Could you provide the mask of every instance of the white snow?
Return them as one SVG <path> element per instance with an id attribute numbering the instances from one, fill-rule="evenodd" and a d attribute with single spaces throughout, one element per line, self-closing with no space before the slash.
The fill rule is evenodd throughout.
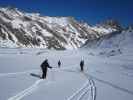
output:
<path id="1" fill-rule="evenodd" d="M 25 39 L 24 38 L 23 40 L 24 36 L 29 36 L 31 39 L 28 40 L 31 44 L 28 43 L 27 46 L 29 47 L 43 47 L 43 43 L 45 43 L 48 45 L 47 43 L 49 43 L 49 38 L 54 37 L 54 41 L 57 40 L 60 44 L 64 44 L 61 46 L 66 49 L 76 49 L 80 47 L 86 42 L 87 38 L 90 39 L 95 39 L 107 34 L 111 34 L 109 33 L 112 32 L 116 31 L 115 29 L 111 28 L 107 28 L 95 26 L 90 26 L 86 23 L 81 23 L 77 21 L 72 17 L 56 17 L 42 16 L 38 13 L 28 13 L 20 11 L 16 8 L 8 7 L 6 8 L 0 8 L 1 13 L 0 14 L 0 18 L 2 21 L 1 28 L 3 36 L 5 36 L 4 38 L 7 40 L 9 38 L 9 40 L 13 41 L 14 45 L 18 44 L 18 46 L 22 47 L 26 47 L 26 45 L 23 44 Z M 30 41 L 39 36 L 43 38 L 41 38 L 41 43 L 42 43 L 37 46 Z M 22 35 L 22 40 L 18 40 L 18 34 Z M 51 49 L 59 45 L 54 44 L 56 45 L 51 47 Z M 9 34 L 12 38 L 11 37 L 10 39 L 7 34 Z M 20 41 L 19 42 L 19 43 L 16 42 Z M 45 44 L 44 47 L 46 47 Z M 15 32 L 17 31 L 18 33 Z M 16 33 L 11 33 L 14 32 Z M 9 27 L 8 25 L 9 23 Z M 3 30 L 4 28 L 4 32 Z"/>
<path id="2" fill-rule="evenodd" d="M 17 40 L 12 33 L 12 35 L 14 42 L 8 39 L 8 35 L 5 27 L 2 31 L 5 35 L 7 40 L 0 39 L 0 56 L 0 90 L 1 88 L 0 96 L 0 100 L 132 100 L 133 98 L 133 51 L 133 30 L 127 30 L 110 38 L 104 39 L 93 45 L 97 48 L 83 48 L 76 50 L 59 51 L 43 49 L 18 48 Z M 60 31 L 58 35 L 62 36 L 68 43 L 62 43 L 60 44 L 69 49 L 76 49 L 80 44 L 86 41 L 78 37 L 79 33 L 71 24 L 69 26 L 69 18 L 65 17 L 42 17 L 38 14 L 30 14 L 26 13 L 25 15 L 29 17 L 30 16 L 32 20 L 38 20 L 43 19 L 42 22 L 46 22 L 46 24 L 49 28 L 54 29 Z M 44 36 L 53 37 L 49 32 L 45 30 L 40 26 L 31 22 L 25 22 L 16 17 L 22 13 L 15 11 L 11 12 L 3 8 L 4 12 L 10 15 L 14 14 L 15 19 L 11 20 L 13 27 L 19 29 L 21 25 L 25 28 L 24 31 L 28 33 L 25 35 L 36 35 L 36 31 L 41 31 Z M 41 74 L 40 65 L 46 58 L 48 59 L 50 64 L 53 68 L 48 70 L 47 80 L 40 79 Z M 116 30 L 112 29 L 106 29 L 102 27 L 92 27 L 85 25 L 85 26 L 91 28 L 90 32 L 93 30 L 101 33 L 105 35 Z M 79 63 L 83 58 L 85 62 L 84 72 L 80 71 Z M 40 39 L 41 43 L 40 47 L 46 47 L 46 43 L 41 36 L 37 35 L 36 38 Z M 66 31 L 68 31 L 64 33 L 54 26 L 66 27 Z M 58 60 L 61 60 L 61 68 L 58 68 L 57 64 Z M 64 34 L 67 34 L 72 32 L 76 33 L 66 37 Z M 6 22 L 9 22 L 3 17 L 1 18 Z M 34 33 L 30 33 L 31 30 Z M 9 46 L 11 48 L 5 48 Z M 34 45 L 30 45 L 29 47 Z M 27 29 L 30 28 L 30 30 Z"/>
<path id="3" fill-rule="evenodd" d="M 133 56 L 132 49 L 122 49 L 122 54 L 116 54 L 112 56 L 108 56 L 105 52 L 104 56 L 99 53 L 103 50 L 97 49 L 91 49 L 87 50 L 87 49 L 64 51 L 59 51 L 51 50 L 51 51 L 44 49 L 12 49 L 0 48 L 0 78 L 1 82 L 0 83 L 0 87 L 2 91 L 0 94 L 0 100 L 35 100 L 39 99 L 50 100 L 132 100 L 133 96 L 133 72 L 132 68 L 133 62 L 132 64 Z M 48 69 L 48 74 L 47 79 L 44 80 L 37 78 L 41 76 L 40 65 L 44 59 L 48 58 L 49 62 L 53 69 Z M 85 62 L 85 68 L 84 72 L 80 72 L 79 63 L 82 58 Z M 57 68 L 57 61 L 60 59 L 62 63 L 61 68 Z"/>
<path id="4" fill-rule="evenodd" d="M 8 22 L 10 22 L 10 20 L 0 15 L 0 17 L 3 21 Z"/>
<path id="5" fill-rule="evenodd" d="M 98 42 L 96 46 L 95 44 L 96 47 L 105 49 L 108 48 L 132 48 L 133 47 L 132 42 L 133 44 L 133 31 L 131 31 L 125 30 L 127 31 L 123 31 L 122 33 L 115 35 L 110 38 L 104 39 L 103 40 Z"/>
<path id="6" fill-rule="evenodd" d="M 22 100 L 20 99 L 27 100 L 35 100 L 39 98 L 49 100 L 74 100 L 82 98 L 92 98 L 88 100 L 94 100 L 92 94 L 92 90 L 90 89 L 94 87 L 94 86 L 87 77 L 81 72 L 80 71 L 78 66 L 77 60 L 80 61 L 80 55 L 74 56 L 72 56 L 79 53 L 77 52 L 70 52 L 72 51 L 66 52 L 49 51 L 42 49 L 6 49 L 2 48 L 4 49 L 0 49 L 0 65 L 2 65 L 0 68 L 0 80 L 1 78 L 0 87 L 0 88 L 5 90 L 0 94 L 0 100 Z M 48 71 L 48 76 L 46 80 L 43 80 L 36 77 L 30 75 L 31 73 L 37 75 L 41 75 L 40 66 L 42 62 L 46 57 L 49 58 L 49 62 L 54 68 Z M 59 69 L 56 64 L 58 59 L 64 60 L 66 62 L 62 62 L 62 68 Z M 68 60 L 72 57 L 75 61 Z M 87 84 L 83 86 L 83 85 L 86 81 Z M 25 57 L 26 59 L 26 64 L 25 61 Z M 91 94 L 89 95 L 86 94 Z"/>
<path id="7" fill-rule="evenodd" d="M 69 23 L 69 18 L 65 17 L 49 17 L 47 16 L 43 18 L 44 20 L 45 21 L 51 24 L 58 24 L 62 26 L 67 26 Z"/>
<path id="8" fill-rule="evenodd" d="M 101 26 L 102 27 L 93 26 L 95 27 L 90 27 L 91 29 L 100 33 L 104 33 L 105 35 L 110 33 L 116 31 L 116 29 L 110 28 L 108 28 L 108 29 Z"/>
<path id="9" fill-rule="evenodd" d="M 22 27 L 22 26 L 26 27 L 28 24 L 28 23 L 23 21 L 19 19 L 15 19 L 11 21 L 11 23 L 13 27 L 13 28 L 17 29 Z"/>
<path id="10" fill-rule="evenodd" d="M 8 48 L 6 47 L 11 48 L 17 48 L 19 46 L 15 43 L 14 43 L 10 40 L 4 40 L 0 39 L 0 47 L 4 47 Z"/>
<path id="11" fill-rule="evenodd" d="M 44 36 L 49 37 L 53 37 L 53 35 L 44 29 L 43 28 L 42 32 Z"/>

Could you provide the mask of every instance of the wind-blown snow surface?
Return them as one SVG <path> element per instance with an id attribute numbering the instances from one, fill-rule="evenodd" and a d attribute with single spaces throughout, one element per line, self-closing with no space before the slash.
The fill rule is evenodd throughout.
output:
<path id="1" fill-rule="evenodd" d="M 1 79 L 0 86 L 1 91 L 0 94 L 0 100 L 132 100 L 133 96 L 133 85 L 132 87 L 133 81 L 133 54 L 131 49 L 129 50 L 124 49 L 122 54 L 110 56 L 106 55 L 103 56 L 98 54 L 100 52 L 97 50 L 85 50 L 63 51 L 52 51 L 41 49 L 0 49 L 0 81 Z M 41 73 L 40 68 L 40 63 L 46 58 L 48 58 L 50 65 L 55 68 L 48 70 L 48 76 L 46 80 L 43 80 L 38 78 Z M 81 59 L 85 59 L 85 71 L 80 73 L 79 63 Z M 57 62 L 60 58 L 62 64 L 61 68 L 57 68 Z"/>

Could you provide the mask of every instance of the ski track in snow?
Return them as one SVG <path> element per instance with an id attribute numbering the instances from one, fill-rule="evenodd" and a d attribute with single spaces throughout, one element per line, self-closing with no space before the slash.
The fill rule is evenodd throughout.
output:
<path id="1" fill-rule="evenodd" d="M 17 75 L 21 74 L 19 75 L 23 74 L 30 73 L 34 71 L 39 71 L 39 69 L 35 69 L 26 71 L 19 72 L 7 73 L 0 73 L 0 77 L 8 76 L 13 75 Z M 58 67 L 53 67 L 54 69 L 54 71 L 58 71 Z M 64 67 L 63 69 L 65 69 Z M 72 68 L 72 67 L 71 66 L 71 68 Z"/>
<path id="2" fill-rule="evenodd" d="M 0 73 L 0 77 L 8 76 L 13 75 L 24 74 L 29 73 L 34 71 L 38 71 L 38 69 L 34 69 L 34 70 L 25 71 L 21 72 L 8 73 Z"/>
<path id="3" fill-rule="evenodd" d="M 108 85 L 116 89 L 127 93 L 133 95 L 133 91 L 129 90 L 125 88 L 123 88 L 119 86 L 105 80 L 100 79 L 96 77 L 86 73 L 85 72 L 86 76 L 89 76 L 95 80 L 107 85 Z"/>
<path id="4" fill-rule="evenodd" d="M 39 83 L 43 81 L 43 79 L 40 79 L 36 81 L 33 85 L 26 89 L 14 96 L 9 98 L 8 100 L 19 100 L 26 96 L 30 94 L 38 87 Z"/>
<path id="5" fill-rule="evenodd" d="M 96 89 L 94 83 L 92 79 L 88 79 L 90 78 L 83 73 L 86 78 L 87 78 L 87 82 L 78 90 L 70 96 L 67 100 L 84 100 L 84 98 L 87 94 L 88 93 L 90 94 L 87 96 L 87 100 L 95 100 L 96 96 Z"/>
<path id="6" fill-rule="evenodd" d="M 85 100 L 83 99 L 86 95 L 87 96 L 87 100 L 95 100 L 96 95 L 95 94 L 96 90 L 93 80 L 89 78 L 89 76 L 84 73 L 83 74 L 87 79 L 86 83 L 78 90 L 70 96 L 67 100 Z M 38 86 L 38 84 L 43 80 L 41 79 L 39 80 L 37 80 L 33 85 L 17 94 L 14 96 L 9 98 L 8 100 L 19 100 L 28 95 L 32 93 Z M 29 73 L 35 71 L 39 71 L 36 69 L 32 70 L 20 72 L 12 73 L 0 73 L 0 77 L 13 75 L 24 74 Z M 62 70 L 74 73 L 80 73 L 77 71 L 75 71 L 67 69 L 62 69 Z M 89 94 L 89 95 L 86 94 L 90 93 Z M 56 69 L 55 71 L 57 71 Z"/>
<path id="7" fill-rule="evenodd" d="M 91 88 L 90 86 L 91 91 L 90 89 L 91 93 L 90 93 L 92 98 L 90 99 L 88 97 L 88 100 L 92 100 L 96 100 L 96 88 L 95 84 L 93 80 L 90 76 L 88 76 L 84 73 L 83 73 L 88 80 L 89 81 Z"/>

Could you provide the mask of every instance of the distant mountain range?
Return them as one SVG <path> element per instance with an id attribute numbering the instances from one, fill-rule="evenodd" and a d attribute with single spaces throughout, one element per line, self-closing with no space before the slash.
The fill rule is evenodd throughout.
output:
<path id="1" fill-rule="evenodd" d="M 95 40 L 111 34 L 117 33 L 121 33 L 124 30 L 118 22 L 113 20 L 109 20 L 105 22 L 98 24 L 94 26 L 89 25 L 86 23 L 82 23 L 76 20 L 72 17 L 57 17 L 41 16 L 40 14 L 34 13 L 29 13 L 23 12 L 19 10 L 16 8 L 6 7 L 8 8 L 0 8 L 0 47 L 19 48 L 23 47 L 32 48 L 44 48 L 61 50 L 68 49 L 76 49 L 81 47 L 90 41 L 94 41 Z"/>

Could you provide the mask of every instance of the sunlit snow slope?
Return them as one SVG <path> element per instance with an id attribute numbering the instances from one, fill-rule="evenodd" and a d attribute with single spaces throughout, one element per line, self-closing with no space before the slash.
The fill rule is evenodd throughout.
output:
<path id="1" fill-rule="evenodd" d="M 76 49 L 80 47 L 88 40 L 92 40 L 119 30 L 117 27 L 113 27 L 117 25 L 116 24 L 106 25 L 95 26 L 91 26 L 86 23 L 82 23 L 77 21 L 72 17 L 57 17 L 41 16 L 40 14 L 34 13 L 29 13 L 23 12 L 17 9 L 17 8 L 8 7 L 6 8 L 0 8 L 0 47 L 8 47 L 12 48 L 21 47 L 27 47 L 32 48 L 30 47 L 39 48 L 46 48 L 53 49 L 51 48 L 58 49 Z"/>

